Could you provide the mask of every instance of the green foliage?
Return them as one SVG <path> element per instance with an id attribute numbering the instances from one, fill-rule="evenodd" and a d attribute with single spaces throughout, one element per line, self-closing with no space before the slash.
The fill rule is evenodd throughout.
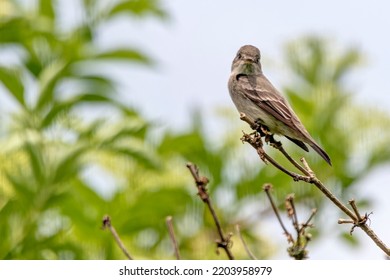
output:
<path id="1" fill-rule="evenodd" d="M 9 92 L 11 93 L 18 103 L 19 102 L 22 106 L 26 105 L 23 103 L 25 102 L 24 97 L 24 87 L 23 83 L 19 80 L 20 74 L 21 73 L 18 73 L 17 69 L 12 69 L 4 67 L 0 67 L 0 79 Z"/>
<path id="2" fill-rule="evenodd" d="M 4 128 L 5 134 L 1 137 L 0 196 L 0 226 L 4 229 L 0 243 L 1 259 L 46 259 L 69 258 L 73 259 L 120 258 L 120 252 L 116 252 L 113 241 L 107 233 L 100 230 L 103 214 L 110 213 L 119 225 L 129 222 L 129 217 L 123 213 L 137 212 L 141 221 L 148 221 L 139 209 L 143 202 L 148 201 L 156 204 L 159 192 L 144 189 L 134 196 L 131 203 L 123 202 L 118 205 L 123 193 L 130 192 L 135 186 L 126 181 L 126 172 L 132 171 L 137 174 L 161 172 L 161 161 L 146 140 L 147 134 L 151 126 L 134 111 L 117 100 L 115 93 L 115 82 L 104 72 L 96 74 L 92 66 L 97 63 L 135 63 L 150 64 L 150 59 L 145 55 L 129 47 L 105 50 L 94 47 L 99 25 L 111 20 L 120 12 L 142 15 L 150 12 L 165 15 L 156 1 L 122 1 L 109 13 L 98 12 L 102 4 L 97 1 L 85 1 L 86 20 L 77 24 L 72 30 L 62 30 L 56 20 L 60 12 L 55 1 L 42 0 L 32 11 L 14 1 L 4 2 L 5 12 L 0 22 L 0 42 L 3 48 L 13 50 L 19 61 L 15 64 L 4 64 L 0 66 L 0 80 L 11 102 L 18 105 Z M 115 185 L 105 188 L 111 188 L 112 197 L 104 197 L 95 182 L 89 182 L 84 172 L 95 165 L 117 177 Z M 117 119 L 100 118 L 89 121 L 85 117 L 85 106 L 91 110 L 96 103 L 102 105 L 118 115 Z M 150 223 L 128 232 L 129 237 L 136 234 L 140 228 L 150 227 Z M 165 210 L 171 213 L 174 202 Z M 159 215 L 167 214 L 160 210 Z M 165 195 L 170 199 L 170 192 Z M 139 196 L 143 200 L 134 199 Z M 178 192 L 178 196 L 185 194 Z"/>

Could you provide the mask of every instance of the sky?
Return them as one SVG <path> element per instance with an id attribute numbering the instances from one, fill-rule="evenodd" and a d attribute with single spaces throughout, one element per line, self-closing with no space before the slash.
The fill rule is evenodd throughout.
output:
<path id="1" fill-rule="evenodd" d="M 140 108 L 147 118 L 158 121 L 171 130 L 180 130 L 188 125 L 191 109 L 200 108 L 204 116 L 211 120 L 209 126 L 213 125 L 214 111 L 216 107 L 234 108 L 227 90 L 227 82 L 230 72 L 231 63 L 239 47 L 246 44 L 251 44 L 260 48 L 262 54 L 263 70 L 265 74 L 277 88 L 289 79 L 283 68 L 283 49 L 287 43 L 307 35 L 318 35 L 328 39 L 335 53 L 340 50 L 352 47 L 358 48 L 364 55 L 364 63 L 350 74 L 346 81 L 348 89 L 355 94 L 356 102 L 376 107 L 381 110 L 390 111 L 390 80 L 387 76 L 390 72 L 390 38 L 387 34 L 390 23 L 390 3 L 386 1 L 340 1 L 333 0 L 323 1 L 298 0 L 294 1 L 223 1 L 167 0 L 162 2 L 171 17 L 165 22 L 154 19 L 126 22 L 119 20 L 103 30 L 100 40 L 103 47 L 109 47 L 111 42 L 135 46 L 155 59 L 156 64 L 154 68 L 138 67 L 124 70 L 120 68 L 112 69 L 113 73 L 119 80 L 122 86 L 122 94 L 126 100 Z M 354 233 L 362 245 L 357 249 L 344 244 L 336 237 L 343 232 L 348 232 L 350 228 L 344 225 L 337 227 L 333 226 L 326 230 L 324 236 L 310 248 L 310 259 L 384 259 L 384 255 L 365 234 L 358 230 Z M 390 229 L 388 225 L 390 208 L 387 197 L 390 197 L 390 189 L 387 183 L 390 179 L 390 164 L 378 168 L 360 182 L 361 188 L 360 196 L 372 198 L 375 207 L 370 224 L 385 243 L 389 244 Z M 331 206 L 323 210 L 329 212 L 329 223 L 335 223 L 341 214 Z M 280 242 L 285 242 L 280 229 L 270 223 L 267 229 L 270 233 L 280 237 Z M 280 252 L 274 259 L 289 258 L 285 252 Z"/>

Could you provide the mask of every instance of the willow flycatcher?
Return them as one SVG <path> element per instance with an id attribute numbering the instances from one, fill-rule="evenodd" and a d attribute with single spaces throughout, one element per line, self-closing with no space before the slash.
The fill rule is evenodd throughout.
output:
<path id="1" fill-rule="evenodd" d="M 230 95 L 239 112 L 244 113 L 252 122 L 262 126 L 271 134 L 278 134 L 284 136 L 306 151 L 310 151 L 305 143 L 309 145 L 331 166 L 331 160 L 327 154 L 314 140 L 308 132 L 286 100 L 263 74 L 260 59 L 260 52 L 258 48 L 250 45 L 246 45 L 241 47 L 233 61 L 231 69 L 231 73 L 228 84 Z"/>

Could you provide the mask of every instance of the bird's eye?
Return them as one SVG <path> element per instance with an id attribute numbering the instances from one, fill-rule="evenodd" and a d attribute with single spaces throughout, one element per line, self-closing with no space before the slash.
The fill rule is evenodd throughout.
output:
<path id="1" fill-rule="evenodd" d="M 237 56 L 238 59 L 241 59 L 242 57 L 241 53 L 238 53 Z"/>
<path id="2" fill-rule="evenodd" d="M 260 58 L 261 57 L 257 56 L 255 58 L 257 63 L 258 61 L 259 63 Z"/>

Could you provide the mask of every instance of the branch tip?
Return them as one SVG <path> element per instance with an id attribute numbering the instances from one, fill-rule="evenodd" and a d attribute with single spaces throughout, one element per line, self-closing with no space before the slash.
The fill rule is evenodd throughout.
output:
<path id="1" fill-rule="evenodd" d="M 129 260 L 133 260 L 133 259 L 127 250 L 120 238 L 117 232 L 111 222 L 111 220 L 110 216 L 106 215 L 103 218 L 102 223 L 103 221 L 103 229 L 104 229 L 108 228 L 110 231 L 116 242 L 122 251 Z"/>

